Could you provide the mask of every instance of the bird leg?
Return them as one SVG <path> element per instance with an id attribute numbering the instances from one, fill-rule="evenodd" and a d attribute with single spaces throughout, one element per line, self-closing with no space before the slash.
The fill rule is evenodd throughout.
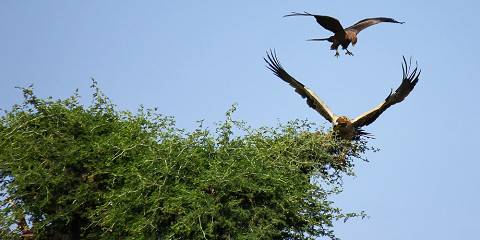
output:
<path id="1" fill-rule="evenodd" d="M 355 55 L 347 49 L 345 49 L 346 51 L 346 53 L 344 54 L 352 56 Z"/>
<path id="2" fill-rule="evenodd" d="M 336 49 L 336 52 L 334 56 L 338 58 L 340 54 L 339 53 L 338 49 Z"/>

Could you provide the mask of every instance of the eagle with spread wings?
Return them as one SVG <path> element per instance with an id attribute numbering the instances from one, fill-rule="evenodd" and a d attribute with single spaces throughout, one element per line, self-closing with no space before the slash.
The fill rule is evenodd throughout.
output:
<path id="1" fill-rule="evenodd" d="M 299 95 L 306 99 L 308 106 L 314 109 L 328 121 L 332 123 L 334 132 L 338 134 L 339 137 L 349 140 L 358 140 L 362 136 L 368 137 L 370 134 L 361 129 L 363 127 L 373 123 L 387 108 L 404 100 L 414 88 L 418 81 L 421 72 L 417 65 L 412 71 L 411 66 L 411 60 L 409 65 L 404 57 L 402 66 L 403 74 L 403 78 L 401 84 L 395 91 L 391 91 L 384 101 L 369 111 L 364 113 L 353 120 L 347 117 L 334 114 L 322 100 L 311 90 L 291 76 L 281 65 L 274 51 L 270 51 L 264 59 L 268 66 L 267 66 L 274 74 L 294 88 Z"/>
<path id="2" fill-rule="evenodd" d="M 403 24 L 405 22 L 400 22 L 395 20 L 391 18 L 384 17 L 368 18 L 361 20 L 351 26 L 344 29 L 339 20 L 335 18 L 328 16 L 317 15 L 306 12 L 302 13 L 292 12 L 292 13 L 284 16 L 284 17 L 297 16 L 310 16 L 314 17 L 319 25 L 328 30 L 334 33 L 334 35 L 328 38 L 316 39 L 308 39 L 311 41 L 328 41 L 332 43 L 331 50 L 336 50 L 335 56 L 338 57 L 339 56 L 338 47 L 341 45 L 348 55 L 352 55 L 354 54 L 347 49 L 350 43 L 354 46 L 357 42 L 357 36 L 359 32 L 368 27 L 379 23 L 386 22 Z"/>

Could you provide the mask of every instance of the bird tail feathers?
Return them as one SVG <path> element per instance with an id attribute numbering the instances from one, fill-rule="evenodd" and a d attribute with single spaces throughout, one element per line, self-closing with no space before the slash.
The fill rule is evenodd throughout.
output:
<path id="1" fill-rule="evenodd" d="M 332 41 L 331 37 L 327 38 L 323 38 L 317 39 L 307 39 L 307 41 L 326 41 L 333 42 L 333 39 Z"/>

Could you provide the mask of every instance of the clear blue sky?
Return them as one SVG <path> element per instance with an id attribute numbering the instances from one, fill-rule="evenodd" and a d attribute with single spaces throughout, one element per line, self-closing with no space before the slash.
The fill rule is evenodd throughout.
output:
<path id="1" fill-rule="evenodd" d="M 300 118 L 326 124 L 324 119 L 306 106 L 303 100 L 265 68 L 262 58 L 266 50 L 275 48 L 285 68 L 324 99 L 334 111 L 354 117 L 379 103 L 401 80 L 401 56 L 412 56 L 423 70 L 421 80 L 411 95 L 402 103 L 394 106 L 366 129 L 377 137 L 369 143 L 382 149 L 377 153 L 368 153 L 369 163 L 357 162 L 357 177 L 346 179 L 344 193 L 336 198 L 338 204 L 347 210 L 365 210 L 371 217 L 363 221 L 357 220 L 338 224 L 337 234 L 344 239 L 445 239 L 478 239 L 480 200 L 478 173 L 480 166 L 478 152 L 480 131 L 478 127 L 480 112 L 478 96 L 480 68 L 478 17 L 479 2 L 474 0 L 440 1 L 433 2 L 405 0 L 386 1 L 370 0 L 348 2 L 342 1 L 59 1 L 26 1 L 2 0 L 0 6 L 0 108 L 8 108 L 21 100 L 21 93 L 13 87 L 34 84 L 39 96 L 67 97 L 78 87 L 87 104 L 91 77 L 95 77 L 106 94 L 122 109 L 135 110 L 137 106 L 158 107 L 162 113 L 175 116 L 179 127 L 192 129 L 196 120 L 204 119 L 210 123 L 219 121 L 232 103 L 239 103 L 236 117 L 257 126 L 274 124 Z M 327 42 L 305 42 L 309 38 L 327 37 L 331 34 L 318 26 L 312 18 L 281 18 L 286 13 L 305 10 L 314 13 L 335 16 L 346 26 L 366 17 L 389 16 L 407 24 L 380 24 L 361 32 L 357 46 L 350 49 L 356 56 L 335 58 Z"/>

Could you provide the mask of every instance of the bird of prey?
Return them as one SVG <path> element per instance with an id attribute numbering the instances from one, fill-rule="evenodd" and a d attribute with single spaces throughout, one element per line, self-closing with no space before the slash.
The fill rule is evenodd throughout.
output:
<path id="1" fill-rule="evenodd" d="M 309 39 L 309 41 L 328 41 L 332 43 L 331 50 L 336 50 L 335 56 L 338 57 L 339 56 L 338 47 L 341 45 L 348 55 L 352 55 L 354 54 L 347 49 L 351 42 L 353 47 L 357 42 L 357 36 L 359 32 L 368 27 L 382 22 L 386 22 L 403 24 L 405 22 L 400 22 L 395 20 L 391 18 L 381 17 L 371 18 L 367 18 L 360 21 L 351 26 L 344 29 L 339 21 L 335 18 L 328 16 L 317 15 L 311 14 L 307 12 L 302 13 L 292 12 L 293 13 L 284 16 L 284 17 L 295 16 L 313 16 L 320 25 L 324 28 L 334 33 L 334 35 L 328 38 L 314 39 Z"/>
<path id="2" fill-rule="evenodd" d="M 359 140 L 361 136 L 368 137 L 370 134 L 362 130 L 361 128 L 372 123 L 387 109 L 391 106 L 404 100 L 414 88 L 418 81 L 421 72 L 416 65 L 412 72 L 411 67 L 411 60 L 409 65 L 403 57 L 402 71 L 403 69 L 403 78 L 402 82 L 395 92 L 391 91 L 384 101 L 369 111 L 364 113 L 353 120 L 347 117 L 334 114 L 320 98 L 311 90 L 291 76 L 281 65 L 277 57 L 275 52 L 270 51 L 264 59 L 267 64 L 267 66 L 274 74 L 294 88 L 296 92 L 304 98 L 306 98 L 307 105 L 315 110 L 333 125 L 333 131 L 341 138 L 349 140 Z"/>

